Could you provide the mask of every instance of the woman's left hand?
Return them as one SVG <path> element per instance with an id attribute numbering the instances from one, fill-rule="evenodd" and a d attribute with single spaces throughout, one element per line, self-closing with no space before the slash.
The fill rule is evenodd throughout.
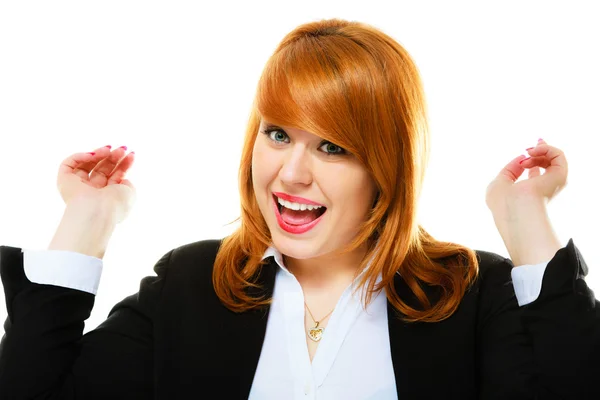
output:
<path id="1" fill-rule="evenodd" d="M 550 260 L 561 247 L 560 240 L 552 228 L 550 220 L 547 213 L 546 204 L 566 186 L 567 181 L 568 169 L 566 157 L 560 149 L 550 146 L 540 139 L 535 147 L 527 149 L 530 157 L 520 156 L 514 159 L 505 166 L 494 180 L 488 185 L 486 195 L 486 203 L 493 215 L 496 226 L 508 250 L 510 257 L 515 265 L 534 264 Z M 526 169 L 528 170 L 528 179 L 517 181 Z M 546 169 L 542 175 L 540 168 Z"/>
<path id="2" fill-rule="evenodd" d="M 546 204 L 567 185 L 568 164 L 564 153 L 559 149 L 549 145 L 541 139 L 535 147 L 527 149 L 530 157 L 520 155 L 507 164 L 493 181 L 488 185 L 486 193 L 486 204 L 494 215 L 499 215 L 510 219 L 510 213 L 520 202 L 542 202 Z M 528 179 L 516 182 L 526 169 L 528 170 Z M 541 175 L 540 167 L 546 170 Z"/>

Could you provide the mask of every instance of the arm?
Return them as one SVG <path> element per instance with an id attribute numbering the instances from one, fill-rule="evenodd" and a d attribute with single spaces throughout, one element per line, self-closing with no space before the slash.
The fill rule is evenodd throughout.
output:
<path id="1" fill-rule="evenodd" d="M 560 249 L 549 263 L 545 272 L 539 297 L 530 304 L 523 306 L 522 322 L 532 341 L 533 356 L 540 370 L 539 379 L 540 386 L 549 389 L 545 397 L 558 396 L 569 399 L 600 399 L 600 390 L 596 381 L 600 375 L 600 302 L 595 299 L 593 291 L 586 285 L 585 278 L 588 272 L 588 268 L 581 254 L 571 239 L 565 248 Z"/>
<path id="2" fill-rule="evenodd" d="M 544 198 L 524 197 L 507 205 L 508 209 L 493 214 L 495 223 L 514 265 L 518 266 L 526 264 L 537 264 L 551 259 L 562 246 L 551 224 Z"/>
<path id="3" fill-rule="evenodd" d="M 102 260 L 109 240 L 115 228 L 116 224 L 113 211 L 109 208 L 78 200 L 70 203 L 66 208 L 63 217 L 47 251 L 29 251 L 23 250 L 23 265 L 26 277 L 30 282 L 58 286 L 81 290 L 96 295 L 102 270 Z"/>
<path id="4" fill-rule="evenodd" d="M 600 389 L 596 389 L 595 379 L 600 376 L 600 304 L 584 280 L 589 268 L 571 238 L 566 247 L 562 248 L 549 220 L 544 199 L 527 196 L 511 203 L 510 213 L 497 213 L 494 217 L 499 232 L 515 265 L 519 263 L 538 263 L 549 256 L 553 257 L 545 269 L 538 298 L 523 306 L 522 323 L 532 341 L 533 357 L 540 370 L 539 382 L 542 387 L 553 388 L 549 393 L 561 394 L 565 398 L 600 398 Z M 519 277 L 518 267 L 514 267 L 512 273 L 513 277 Z"/>
<path id="5" fill-rule="evenodd" d="M 571 239 L 567 246 L 559 250 L 549 262 L 545 272 L 539 297 L 529 304 L 519 307 L 512 289 L 510 274 L 514 267 L 510 260 L 499 257 L 482 262 L 478 325 L 478 350 L 481 375 L 481 399 L 596 399 L 600 397 L 595 380 L 600 374 L 600 304 L 583 280 L 588 268 Z"/>
<path id="6" fill-rule="evenodd" d="M 103 259 L 109 240 L 113 233 L 117 223 L 116 212 L 110 207 L 101 203 L 93 203 L 83 199 L 70 202 L 65 209 L 63 217 L 51 242 L 48 247 L 49 250 L 62 250 L 75 252 Z"/>
<path id="7" fill-rule="evenodd" d="M 152 321 L 162 290 L 171 253 L 165 254 L 156 264 L 154 269 L 158 276 L 143 278 L 139 292 L 126 298 L 113 307 L 107 320 L 94 330 L 82 336 L 84 321 L 89 317 L 95 298 L 93 294 L 79 290 L 31 282 L 24 273 L 22 249 L 2 246 L 0 250 L 0 274 L 4 285 L 8 317 L 4 325 L 5 333 L 0 344 L 0 398 L 64 399 L 151 398 L 153 387 Z M 80 215 L 71 208 L 66 213 L 52 243 L 62 243 L 61 249 L 81 251 L 91 254 L 103 255 L 103 246 L 86 242 L 85 238 L 106 237 L 107 233 L 104 229 L 81 230 L 72 248 L 62 239 L 61 228 L 67 234 L 69 225 L 80 226 L 82 220 L 94 220 L 88 215 Z"/>

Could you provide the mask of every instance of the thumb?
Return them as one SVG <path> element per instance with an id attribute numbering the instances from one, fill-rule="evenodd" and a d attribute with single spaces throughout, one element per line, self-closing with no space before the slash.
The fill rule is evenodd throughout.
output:
<path id="1" fill-rule="evenodd" d="M 524 172 L 524 168 L 520 165 L 520 161 L 527 157 L 520 155 L 512 160 L 506 165 L 502 169 L 497 175 L 489 184 L 486 189 L 486 195 L 485 199 L 488 207 L 492 211 L 500 205 L 503 201 L 504 194 L 508 188 L 512 186 Z"/>
<path id="2" fill-rule="evenodd" d="M 496 179 L 506 182 L 512 183 L 516 182 L 526 169 L 519 162 L 528 157 L 523 155 L 519 155 L 519 156 L 510 161 L 507 165 L 504 166 L 498 175 Z"/>

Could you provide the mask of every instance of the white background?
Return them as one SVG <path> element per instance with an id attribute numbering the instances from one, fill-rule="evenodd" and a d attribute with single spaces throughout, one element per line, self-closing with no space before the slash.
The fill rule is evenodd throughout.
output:
<path id="1" fill-rule="evenodd" d="M 236 225 L 225 225 L 239 215 L 237 172 L 244 130 L 258 78 L 268 57 L 285 34 L 301 23 L 323 18 L 337 17 L 370 23 L 392 36 L 411 53 L 422 74 L 428 100 L 433 142 L 432 156 L 420 212 L 421 223 L 437 238 L 508 256 L 484 200 L 485 188 L 503 166 L 541 138 L 566 152 L 570 167 L 569 184 L 549 205 L 552 222 L 564 245 L 572 237 L 590 267 L 588 286 L 600 292 L 600 257 L 598 247 L 600 216 L 597 204 L 600 89 L 600 17 L 594 2 L 571 1 L 435 2 L 428 1 L 292 2 L 136 2 L 122 1 L 0 2 L 0 244 L 30 249 L 46 249 L 65 208 L 56 188 L 56 173 L 60 162 L 68 155 L 106 145 L 127 145 L 138 156 L 129 176 L 138 189 L 138 200 L 129 218 L 116 229 L 104 259 L 104 270 L 92 317 L 86 321 L 86 333 L 103 321 L 114 304 L 138 290 L 141 278 L 153 274 L 154 263 L 170 249 L 193 241 L 226 236 Z M 1 321 L 7 317 L 3 295 L 0 306 Z"/>

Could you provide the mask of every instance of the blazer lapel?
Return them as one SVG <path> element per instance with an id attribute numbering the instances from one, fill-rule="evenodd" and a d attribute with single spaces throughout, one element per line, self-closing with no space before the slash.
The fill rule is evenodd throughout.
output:
<path id="1" fill-rule="evenodd" d="M 406 346 L 410 345 L 407 341 L 407 333 L 405 329 L 405 323 L 400 320 L 400 315 L 389 301 L 387 303 L 388 325 L 391 355 L 394 372 L 398 398 L 403 398 L 400 388 L 403 388 L 405 368 L 408 362 L 403 355 Z M 394 278 L 394 282 L 397 293 L 402 289 L 407 288 L 399 274 L 396 274 Z"/>
<path id="2" fill-rule="evenodd" d="M 416 398 L 430 398 L 427 394 L 436 387 L 435 378 L 431 377 L 428 370 L 435 361 L 436 353 L 432 350 L 430 332 L 431 324 L 418 322 L 414 323 L 407 323 L 400 320 L 401 315 L 388 300 L 387 304 L 388 326 L 391 355 L 395 378 L 397 394 L 399 399 Z M 414 308 L 420 308 L 417 300 L 413 293 L 400 275 L 396 274 L 394 280 L 396 291 L 405 303 Z M 436 291 L 431 286 L 421 285 L 431 302 L 436 300 Z"/>
<path id="3" fill-rule="evenodd" d="M 271 307 L 267 306 L 259 310 L 254 310 L 243 313 L 239 315 L 240 339 L 239 375 L 242 394 L 247 398 L 249 394 L 260 356 L 265 335 L 268 316 Z M 247 291 L 254 296 L 261 295 L 271 298 L 273 294 L 276 272 L 278 266 L 271 255 L 266 264 L 261 267 L 257 283 L 261 285 L 262 289 L 251 288 Z"/>

